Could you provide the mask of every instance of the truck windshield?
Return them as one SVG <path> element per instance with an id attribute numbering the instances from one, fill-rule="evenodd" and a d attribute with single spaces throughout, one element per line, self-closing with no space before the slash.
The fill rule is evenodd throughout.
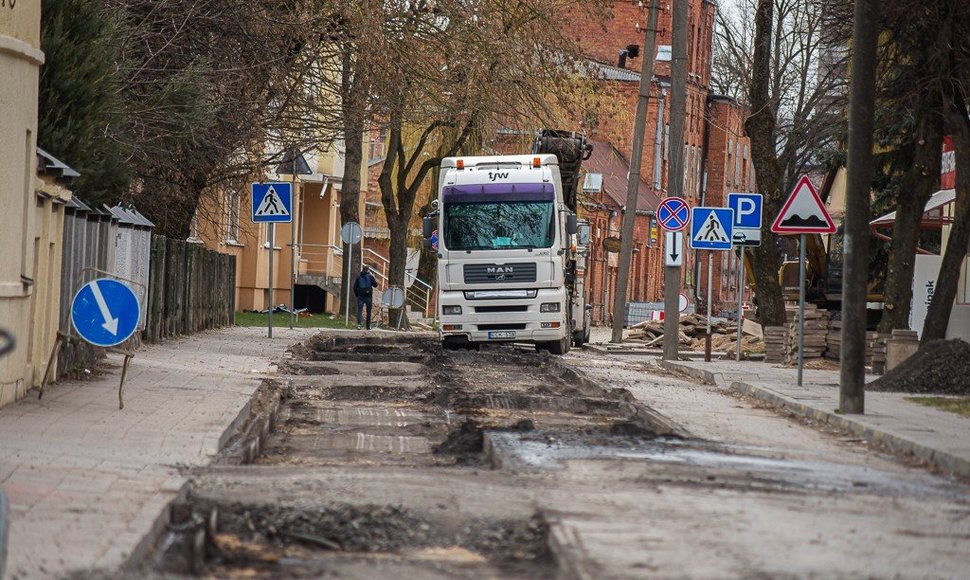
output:
<path id="1" fill-rule="evenodd" d="M 551 248 L 554 237 L 554 202 L 546 201 L 459 202 L 444 203 L 444 245 L 450 250 L 476 250 L 538 248 Z"/>

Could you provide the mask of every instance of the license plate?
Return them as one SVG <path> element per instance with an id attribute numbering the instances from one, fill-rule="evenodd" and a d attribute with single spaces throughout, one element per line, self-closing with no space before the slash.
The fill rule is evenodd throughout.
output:
<path id="1" fill-rule="evenodd" d="M 514 339 L 516 335 L 515 331 L 491 331 L 487 334 L 489 339 Z"/>

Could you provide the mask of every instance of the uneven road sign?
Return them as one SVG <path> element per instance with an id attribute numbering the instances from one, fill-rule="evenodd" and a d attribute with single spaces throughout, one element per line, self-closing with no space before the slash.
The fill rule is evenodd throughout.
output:
<path id="1" fill-rule="evenodd" d="M 73 298 L 71 309 L 71 321 L 79 336 L 90 343 L 102 347 L 116 346 L 129 338 L 135 331 L 140 320 L 141 310 L 135 293 L 124 283 L 111 278 L 100 278 L 86 284 L 80 288 Z"/>
<path id="2" fill-rule="evenodd" d="M 803 175 L 797 183 L 771 227 L 771 231 L 778 234 L 829 234 L 836 232 L 836 226 L 826 210 L 814 186 L 808 177 Z"/>
<path id="3" fill-rule="evenodd" d="M 763 198 L 761 194 L 751 193 L 728 193 L 726 206 L 734 210 L 734 224 L 733 243 L 737 246 L 761 246 L 761 235 Z"/>
<path id="4" fill-rule="evenodd" d="M 270 183 L 252 183 L 252 222 L 257 223 L 292 223 L 292 187 L 290 183 L 278 182 Z"/>
<path id="5" fill-rule="evenodd" d="M 670 231 L 679 231 L 684 229 L 688 226 L 690 218 L 690 208 L 687 202 L 683 198 L 677 197 L 665 197 L 658 206 L 656 214 L 657 220 L 664 229 Z"/>
<path id="6" fill-rule="evenodd" d="M 703 207 L 692 207 L 690 245 L 691 249 L 714 250 L 731 250 L 733 241 L 734 210 L 729 208 Z"/>

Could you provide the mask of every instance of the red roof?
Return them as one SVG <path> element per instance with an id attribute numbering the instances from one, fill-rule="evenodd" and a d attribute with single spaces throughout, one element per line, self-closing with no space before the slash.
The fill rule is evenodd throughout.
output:
<path id="1" fill-rule="evenodd" d="M 609 143 L 593 141 L 594 147 L 591 157 L 582 164 L 587 173 L 600 173 L 603 177 L 603 190 L 606 200 L 612 200 L 617 208 L 625 206 L 628 186 L 629 163 L 621 153 Z M 655 211 L 660 201 L 659 197 L 642 178 L 642 171 L 639 186 L 637 209 Z M 592 193 L 588 191 L 587 196 Z"/>

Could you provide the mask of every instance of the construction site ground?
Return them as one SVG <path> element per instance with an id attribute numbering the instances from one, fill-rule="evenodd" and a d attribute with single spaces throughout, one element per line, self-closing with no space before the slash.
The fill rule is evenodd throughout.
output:
<path id="1" fill-rule="evenodd" d="M 870 577 L 961 577 L 970 567 L 970 502 L 964 482 L 846 433 L 741 395 L 724 383 L 706 384 L 681 370 L 662 367 L 655 358 L 576 350 L 561 358 L 518 345 L 488 345 L 479 352 L 443 352 L 433 334 L 331 332 L 316 336 L 290 335 L 292 346 L 276 371 L 266 374 L 248 358 L 224 374 L 239 376 L 239 392 L 253 395 L 245 406 L 236 399 L 207 400 L 208 379 L 188 383 L 174 372 L 166 399 L 151 400 L 156 412 L 171 407 L 173 424 L 191 423 L 193 417 L 175 412 L 178 396 L 193 396 L 196 409 L 208 408 L 206 428 L 225 432 L 216 455 L 210 445 L 130 467 L 164 479 L 173 499 L 153 527 L 124 509 L 98 509 L 103 521 L 128 517 L 129 535 L 114 535 L 100 558 L 76 554 L 56 560 L 50 538 L 97 531 L 78 494 L 90 505 L 123 504 L 137 486 L 52 490 L 75 495 L 70 509 L 58 510 L 54 496 L 46 504 L 47 528 L 19 507 L 31 495 L 14 486 L 14 531 L 29 529 L 33 540 L 11 544 L 11 577 L 82 575 L 114 577 L 156 576 L 402 578 Z M 245 340 L 262 345 L 264 362 L 283 356 L 283 347 L 231 329 L 185 340 L 181 353 L 198 351 L 198 373 L 212 372 L 212 342 Z M 111 381 L 72 388 L 74 404 L 57 408 L 62 419 L 85 414 L 86 403 L 116 422 L 139 409 L 133 397 L 124 411 L 107 412 Z M 44 404 L 31 403 L 29 418 L 21 412 L 19 456 L 28 463 L 32 445 L 43 445 L 45 431 L 30 426 L 44 415 Z M 199 430 L 173 431 L 163 449 L 197 439 Z M 59 459 L 48 456 L 33 467 L 53 470 Z M 111 429 L 90 429 L 92 446 Z M 144 358 L 165 354 L 164 345 L 144 352 Z M 5 490 L 13 476 L 0 474 Z M 136 373 L 129 391 L 140 389 Z"/>

